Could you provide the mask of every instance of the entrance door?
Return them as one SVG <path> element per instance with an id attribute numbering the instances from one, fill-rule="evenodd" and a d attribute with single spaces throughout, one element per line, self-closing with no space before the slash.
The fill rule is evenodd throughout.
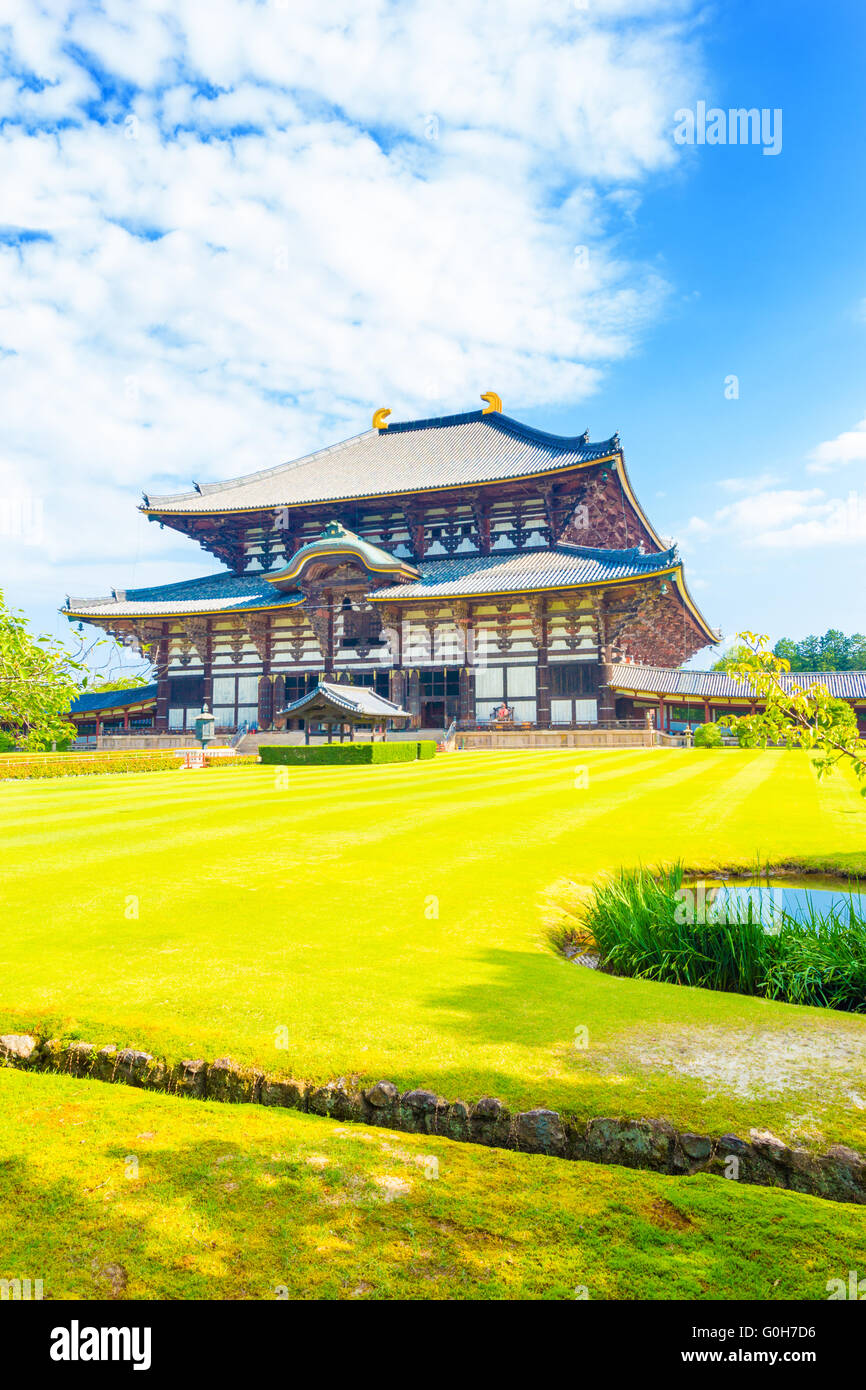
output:
<path id="1" fill-rule="evenodd" d="M 445 728 L 445 699 L 427 699 L 422 702 L 422 727 L 429 728 Z"/>

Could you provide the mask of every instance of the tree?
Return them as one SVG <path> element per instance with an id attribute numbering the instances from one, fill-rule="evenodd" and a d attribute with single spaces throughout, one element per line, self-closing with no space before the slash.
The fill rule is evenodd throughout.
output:
<path id="1" fill-rule="evenodd" d="M 697 726 L 694 732 L 694 747 L 711 748 L 717 748 L 722 746 L 722 730 L 717 722 L 709 722 Z"/>
<path id="2" fill-rule="evenodd" d="M 779 640 L 772 651 L 774 655 L 788 661 L 792 672 L 805 671 L 866 670 L 866 636 L 858 633 L 847 636 L 839 630 L 830 629 L 822 637 L 811 635 L 797 641 L 787 638 Z"/>
<path id="3" fill-rule="evenodd" d="M 88 694 L 109 692 L 145 686 L 151 683 L 151 676 L 139 674 L 131 674 L 121 678 L 116 678 L 112 680 L 96 681 L 92 680 L 86 687 Z"/>
<path id="4" fill-rule="evenodd" d="M 731 663 L 748 658 L 752 650 L 740 642 L 727 650 L 710 668 L 711 670 L 727 672 Z"/>
<path id="5" fill-rule="evenodd" d="M 790 746 L 798 746 L 816 751 L 814 762 L 820 778 L 839 763 L 849 764 L 862 784 L 861 793 L 866 796 L 866 743 L 860 738 L 855 713 L 846 701 L 832 698 L 820 680 L 802 684 L 783 682 L 782 676 L 790 671 L 790 661 L 767 648 L 768 638 L 749 632 L 737 634 L 747 654 L 729 663 L 727 671 L 765 706 L 763 712 L 744 716 L 722 716 L 718 722 L 735 730 L 742 745 L 766 747 L 768 743 L 786 742 Z"/>
<path id="6" fill-rule="evenodd" d="M 34 637 L 24 616 L 19 610 L 10 610 L 0 592 L 0 726 L 14 741 L 15 746 L 26 749 L 44 749 L 55 743 L 65 743 L 75 736 L 75 727 L 63 717 L 69 712 L 72 699 L 79 693 L 80 673 L 86 669 L 61 643 L 45 635 Z"/>

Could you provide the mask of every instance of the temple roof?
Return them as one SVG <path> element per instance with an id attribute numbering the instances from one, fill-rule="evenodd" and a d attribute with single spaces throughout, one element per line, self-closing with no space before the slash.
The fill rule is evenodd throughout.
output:
<path id="1" fill-rule="evenodd" d="M 69 713 L 74 716 L 103 711 L 127 708 L 141 703 L 147 704 L 157 700 L 157 683 L 127 688 L 112 691 L 86 692 L 72 701 Z"/>
<path id="2" fill-rule="evenodd" d="M 684 697 L 711 698 L 749 698 L 752 693 L 751 683 L 747 680 L 739 681 L 725 672 L 682 670 L 627 663 L 619 663 L 613 666 L 613 676 L 610 683 L 616 690 L 631 693 L 672 694 Z M 781 674 L 780 680 L 786 691 L 796 687 L 804 689 L 816 681 L 826 686 L 831 696 L 837 698 L 866 699 L 866 672 L 845 671 L 841 672 L 793 672 Z"/>
<path id="3" fill-rule="evenodd" d="M 678 565 L 675 548 L 660 553 L 643 554 L 636 549 L 610 550 L 561 543 L 552 547 L 500 555 L 454 557 L 419 563 L 421 580 L 379 589 L 369 596 L 376 601 L 458 597 L 582 586 L 672 572 Z"/>
<path id="4" fill-rule="evenodd" d="M 644 554 L 636 549 L 608 550 L 561 543 L 553 547 L 484 556 L 471 555 L 419 561 L 415 566 L 419 579 L 371 590 L 368 597 L 375 602 L 416 601 L 582 588 L 670 574 L 684 598 L 713 642 L 719 638 L 702 620 L 688 595 L 675 548 L 662 552 Z M 115 592 L 117 597 L 70 600 L 62 611 L 70 618 L 99 619 L 228 613 L 296 606 L 305 598 L 299 590 L 283 593 L 275 589 L 270 572 L 237 575 L 221 574 L 164 586 Z"/>
<path id="5" fill-rule="evenodd" d="M 409 712 L 369 688 L 342 683 L 320 681 L 315 689 L 286 706 L 282 714 L 299 714 L 310 707 L 331 705 L 338 714 L 343 712 L 366 719 L 409 718 Z"/>
<path id="6" fill-rule="evenodd" d="M 618 435 L 599 443 L 589 443 L 588 434 L 574 438 L 548 434 L 496 412 L 473 411 L 462 414 L 391 424 L 385 429 L 373 429 L 299 459 L 224 482 L 197 485 L 194 491 L 146 498 L 142 510 L 151 514 L 215 514 L 392 495 L 541 475 L 615 456 L 621 450 Z"/>
<path id="7" fill-rule="evenodd" d="M 218 574 L 166 585 L 115 591 L 112 595 L 98 598 L 69 598 L 62 612 L 69 617 L 136 617 L 226 613 L 255 609 L 288 606 L 301 602 L 303 596 L 300 592 L 281 593 L 265 582 L 264 573 L 236 575 L 226 571 Z"/>

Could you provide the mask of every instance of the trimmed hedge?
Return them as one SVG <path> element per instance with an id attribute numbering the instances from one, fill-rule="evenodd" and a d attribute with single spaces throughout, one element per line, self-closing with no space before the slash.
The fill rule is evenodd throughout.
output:
<path id="1" fill-rule="evenodd" d="M 380 743 L 353 743 L 310 745 L 268 745 L 259 747 L 260 762 L 270 765 L 322 765 L 326 764 L 355 765 L 413 761 L 419 758 L 431 758 L 435 752 L 435 741 L 418 742 L 406 740 Z"/>
<path id="2" fill-rule="evenodd" d="M 242 766 L 258 765 L 259 759 L 257 754 L 236 755 L 232 757 L 218 756 L 210 756 L 205 751 L 204 762 L 205 768 L 234 768 Z"/>
<path id="3" fill-rule="evenodd" d="M 181 765 L 176 750 L 128 750 L 123 752 L 107 752 L 103 751 L 57 754 L 29 754 L 0 755 L 0 780 L 62 777 L 106 773 L 143 772 L 177 770 Z"/>

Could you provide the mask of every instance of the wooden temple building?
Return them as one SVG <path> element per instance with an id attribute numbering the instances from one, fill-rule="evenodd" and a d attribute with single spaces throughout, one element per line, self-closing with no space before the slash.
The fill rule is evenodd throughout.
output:
<path id="1" fill-rule="evenodd" d="M 63 611 L 71 621 L 97 625 L 131 647 L 147 652 L 155 667 L 156 686 L 146 711 L 136 702 L 137 727 L 149 717 L 154 734 L 189 731 L 205 702 L 214 713 L 217 732 L 299 726 L 306 698 L 324 683 L 362 687 L 408 715 L 410 728 L 480 727 L 557 728 L 637 721 L 674 729 L 750 705 L 746 694 L 725 676 L 677 670 L 698 651 L 720 640 L 690 596 L 677 550 L 660 540 L 634 494 L 618 435 L 599 442 L 551 435 L 507 417 L 492 392 L 483 411 L 396 423 L 377 410 L 371 430 L 278 467 L 166 496 L 145 496 L 141 510 L 151 521 L 187 536 L 223 566 L 202 578 L 150 588 L 117 589 L 104 598 L 68 599 Z M 101 711 L 81 711 L 93 724 Z"/>

